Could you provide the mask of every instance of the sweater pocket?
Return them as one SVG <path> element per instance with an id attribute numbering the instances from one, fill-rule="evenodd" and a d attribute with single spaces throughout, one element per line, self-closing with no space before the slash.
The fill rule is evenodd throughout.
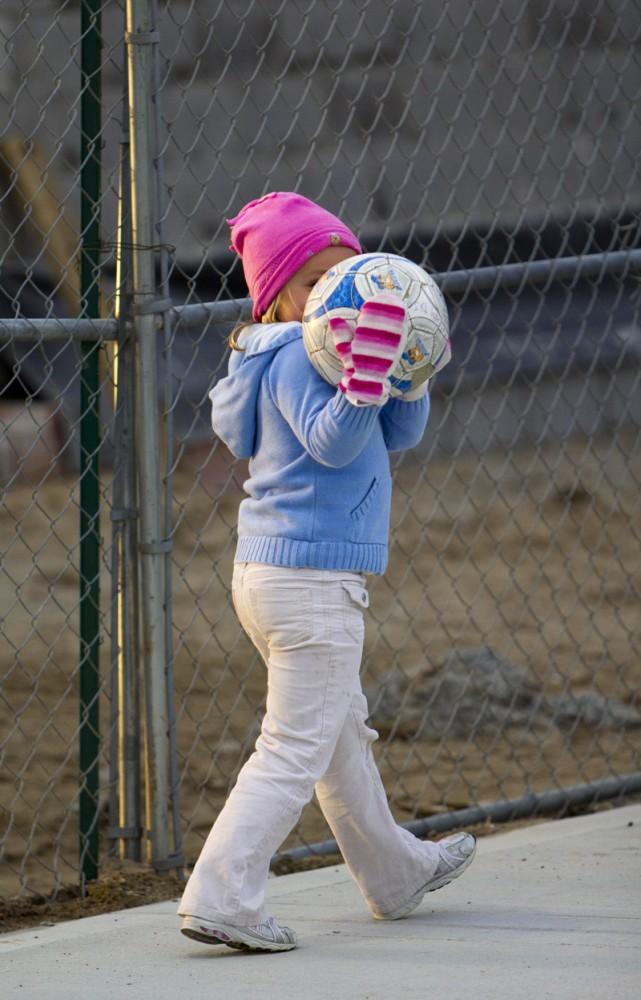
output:
<path id="1" fill-rule="evenodd" d="M 350 511 L 350 515 L 353 521 L 359 521 L 365 516 L 378 492 L 380 488 L 380 478 L 374 477 L 365 495 L 358 505 Z"/>
<path id="2" fill-rule="evenodd" d="M 380 492 L 381 478 L 374 477 L 361 501 L 350 512 L 350 541 L 369 541 L 373 526 L 372 521 L 377 521 L 375 503 L 377 496 Z"/>

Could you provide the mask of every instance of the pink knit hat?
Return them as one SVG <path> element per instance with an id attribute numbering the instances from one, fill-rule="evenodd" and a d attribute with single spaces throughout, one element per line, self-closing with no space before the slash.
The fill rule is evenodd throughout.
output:
<path id="1" fill-rule="evenodd" d="M 259 321 L 281 289 L 309 258 L 330 246 L 344 246 L 361 254 L 361 246 L 355 235 L 335 216 L 301 195 L 290 192 L 273 192 L 244 206 L 235 218 L 227 220 L 231 228 L 231 248 L 242 258 L 243 270 L 253 305 L 252 319 Z"/>

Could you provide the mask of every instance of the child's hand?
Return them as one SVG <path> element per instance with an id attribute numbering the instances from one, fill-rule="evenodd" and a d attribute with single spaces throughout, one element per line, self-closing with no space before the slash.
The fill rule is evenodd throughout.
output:
<path id="1" fill-rule="evenodd" d="M 383 405 L 389 397 L 390 385 L 389 377 L 402 353 L 407 337 L 406 311 L 401 299 L 393 294 L 383 293 L 365 301 L 359 313 L 355 328 L 347 320 L 338 318 L 330 319 L 329 324 L 337 352 L 343 363 L 344 373 L 339 386 L 353 405 Z"/>

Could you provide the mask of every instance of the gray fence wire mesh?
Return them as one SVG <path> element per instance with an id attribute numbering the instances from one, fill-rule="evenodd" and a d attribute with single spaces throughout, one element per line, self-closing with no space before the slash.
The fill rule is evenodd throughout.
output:
<path id="1" fill-rule="evenodd" d="M 434 4 L 292 0 L 213 5 L 176 0 L 153 7 L 158 33 L 156 82 L 148 94 L 150 113 L 159 117 L 154 163 L 161 188 L 152 204 L 159 299 L 170 297 L 173 309 L 158 316 L 159 418 L 164 469 L 169 673 L 176 716 L 173 765 L 174 863 L 193 861 L 259 731 L 265 688 L 264 669 L 236 621 L 229 595 L 235 524 L 245 471 L 210 434 L 207 392 L 226 367 L 225 337 L 239 308 L 221 305 L 246 295 L 224 220 L 268 190 L 298 190 L 340 214 L 368 247 L 404 254 L 436 273 L 465 272 L 448 291 L 455 357 L 434 384 L 432 414 L 425 440 L 415 451 L 395 458 L 390 569 L 373 580 L 362 677 L 379 740 L 374 750 L 394 812 L 401 822 L 637 773 L 640 769 L 639 645 L 641 346 L 639 265 L 641 6 L 636 0 L 501 0 Z M 78 878 L 79 492 L 79 308 L 81 3 L 20 4 L 7 0 L 0 11 L 0 98 L 5 113 L 0 138 L 0 456 L 2 544 L 1 895 L 52 890 Z M 126 573 L 136 574 L 137 504 L 132 411 L 138 403 L 133 357 L 122 343 L 116 369 L 115 323 L 95 333 L 101 373 L 101 849 L 145 858 L 145 789 L 136 785 L 142 769 L 142 674 L 131 691 L 138 743 L 124 765 L 112 737 L 123 719 L 122 694 L 110 668 L 127 643 L 113 614 Z M 108 321 L 131 307 L 116 250 L 124 197 L 118 164 L 124 147 L 125 4 L 102 4 L 102 316 Z M 328 829 L 313 801 L 284 846 L 291 849 L 327 839 Z M 144 817 L 123 837 L 122 769 Z M 114 385 L 120 378 L 125 419 L 114 416 Z M 506 266 L 526 267 L 507 281 Z"/>

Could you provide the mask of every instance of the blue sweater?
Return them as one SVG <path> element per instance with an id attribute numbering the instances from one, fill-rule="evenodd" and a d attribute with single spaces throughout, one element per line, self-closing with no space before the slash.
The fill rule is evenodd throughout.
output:
<path id="1" fill-rule="evenodd" d="M 355 406 L 319 376 L 307 358 L 299 322 L 249 326 L 240 336 L 244 351 L 231 353 L 228 374 L 210 391 L 213 429 L 237 458 L 249 458 L 249 478 L 243 485 L 248 496 L 240 503 L 235 561 L 382 574 L 387 564 L 391 492 L 391 476 L 388 452 L 412 447 L 422 438 L 429 413 L 429 396 L 411 402 L 392 398 L 383 406 Z"/>

